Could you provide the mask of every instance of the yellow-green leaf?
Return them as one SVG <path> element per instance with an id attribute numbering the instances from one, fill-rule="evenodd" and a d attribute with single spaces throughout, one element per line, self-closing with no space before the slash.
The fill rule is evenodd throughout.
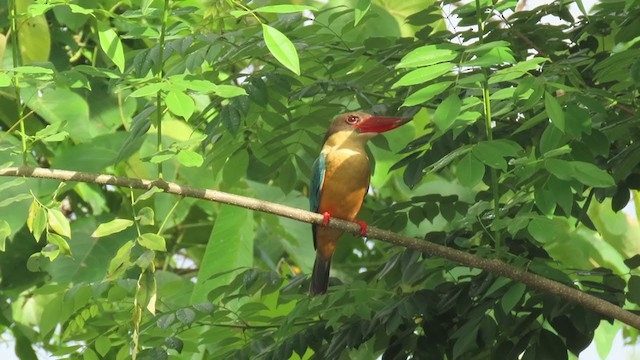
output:
<path id="1" fill-rule="evenodd" d="M 195 108 L 195 104 L 193 98 L 183 92 L 177 91 L 169 91 L 165 98 L 165 102 L 169 110 L 176 115 L 180 116 L 187 120 L 190 118 L 193 113 Z"/>
<path id="2" fill-rule="evenodd" d="M 69 221 L 62 212 L 56 209 L 48 209 L 47 216 L 48 214 L 48 223 L 50 228 L 58 234 L 65 236 L 69 238 L 71 237 L 70 226 Z"/>
<path id="3" fill-rule="evenodd" d="M 27 64 L 45 62 L 49 60 L 51 45 L 51 35 L 48 23 L 44 15 L 38 15 L 36 16 L 21 16 L 18 20 L 18 42 L 20 46 L 20 52 L 22 59 L 22 64 Z M 16 0 L 17 13 L 26 13 L 29 6 L 33 4 L 33 0 Z"/>
<path id="4" fill-rule="evenodd" d="M 134 224 L 133 221 L 126 219 L 115 219 L 106 223 L 100 224 L 96 230 L 90 236 L 96 238 L 107 236 L 112 234 L 117 233 L 126 229 Z"/>
<path id="5" fill-rule="evenodd" d="M 109 22 L 101 21 L 98 24 L 98 31 L 100 46 L 104 52 L 118 68 L 123 73 L 125 69 L 125 60 L 123 47 L 120 39 L 115 31 L 110 27 Z"/>
<path id="6" fill-rule="evenodd" d="M 57 246 L 58 249 L 61 254 L 66 255 L 71 255 L 71 250 L 69 246 L 69 245 L 65 239 L 58 235 L 53 233 L 48 233 L 47 235 L 47 239 L 48 243 Z"/>
<path id="7" fill-rule="evenodd" d="M 300 67 L 298 55 L 294 45 L 288 37 L 278 30 L 266 24 L 262 24 L 263 34 L 264 40 L 270 52 L 279 62 L 297 75 L 300 75 Z"/>
<path id="8" fill-rule="evenodd" d="M 4 220 L 0 220 L 0 251 L 3 252 L 5 251 L 5 246 L 6 240 L 9 235 L 11 235 L 11 230 L 10 226 L 8 222 Z"/>
<path id="9" fill-rule="evenodd" d="M 146 248 L 151 250 L 162 251 L 166 251 L 166 243 L 163 237 L 153 233 L 146 233 L 139 236 L 137 240 L 140 245 Z"/>
<path id="10" fill-rule="evenodd" d="M 46 213 L 44 209 L 40 205 L 37 201 L 34 200 L 31 205 L 29 209 L 27 220 L 27 226 L 30 231 L 34 237 L 36 241 L 39 241 L 41 236 L 44 231 L 46 227 Z"/>
<path id="11" fill-rule="evenodd" d="M 179 162 L 184 166 L 189 167 L 198 167 L 202 165 L 204 161 L 202 155 L 194 151 L 190 150 L 181 150 L 176 157 Z"/>

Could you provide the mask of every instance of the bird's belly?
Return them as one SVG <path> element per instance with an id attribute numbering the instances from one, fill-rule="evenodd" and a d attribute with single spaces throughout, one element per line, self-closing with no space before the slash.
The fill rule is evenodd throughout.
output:
<path id="1" fill-rule="evenodd" d="M 370 174 L 369 161 L 367 157 L 363 154 L 352 152 L 342 152 L 338 151 L 328 155 L 326 171 L 320 198 L 319 209 L 319 213 L 328 212 L 334 217 L 350 221 L 355 220 L 360 209 L 369 186 Z"/>

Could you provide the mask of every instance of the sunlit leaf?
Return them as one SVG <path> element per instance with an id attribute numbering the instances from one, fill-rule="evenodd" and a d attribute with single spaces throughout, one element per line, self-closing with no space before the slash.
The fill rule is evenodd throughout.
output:
<path id="1" fill-rule="evenodd" d="M 358 1 L 355 8 L 355 13 L 354 26 L 357 26 L 358 24 L 366 14 L 368 11 L 371 5 L 371 0 L 358 0 Z"/>
<path id="2" fill-rule="evenodd" d="M 140 245 L 150 250 L 161 251 L 166 251 L 166 242 L 163 237 L 153 233 L 144 233 L 139 236 L 137 240 Z"/>
<path id="3" fill-rule="evenodd" d="M 317 11 L 316 7 L 304 5 L 269 5 L 265 6 L 259 7 L 253 10 L 254 12 L 271 13 L 286 13 L 301 12 L 305 10 Z"/>
<path id="4" fill-rule="evenodd" d="M 546 91 L 544 100 L 545 104 L 545 108 L 549 117 L 552 123 L 560 130 L 564 132 L 565 128 L 565 118 L 564 113 L 560 105 L 554 96 L 547 92 Z"/>
<path id="5" fill-rule="evenodd" d="M 120 39 L 114 29 L 111 28 L 109 22 L 99 21 L 98 24 L 98 32 L 100 45 L 105 54 L 109 57 L 122 73 L 125 71 L 125 60 L 123 47 Z"/>
<path id="6" fill-rule="evenodd" d="M 117 233 L 126 229 L 134 224 L 133 221 L 126 219 L 115 219 L 106 223 L 100 224 L 96 230 L 90 235 L 95 238 L 107 236 L 112 234 Z"/>
<path id="7" fill-rule="evenodd" d="M 10 226 L 7 221 L 3 220 L 0 220 L 0 252 L 4 252 L 6 247 L 6 243 L 7 237 L 11 235 L 11 230 Z"/>
<path id="8" fill-rule="evenodd" d="M 433 120 L 437 127 L 442 131 L 446 131 L 453 123 L 457 117 L 460 113 L 462 102 L 457 94 L 451 94 L 441 103 L 438 106 L 433 116 Z"/>
<path id="9" fill-rule="evenodd" d="M 402 106 L 412 106 L 421 104 L 426 102 L 445 91 L 450 85 L 451 87 L 452 82 L 448 81 L 434 84 L 428 86 L 415 92 L 406 98 Z"/>
<path id="10" fill-rule="evenodd" d="M 420 68 L 412 71 L 403 76 L 402 78 L 392 85 L 392 88 L 396 88 L 402 86 L 406 86 L 420 84 L 425 83 L 438 77 L 448 73 L 453 68 L 453 64 L 449 63 L 442 63 Z"/>
<path id="11" fill-rule="evenodd" d="M 47 212 L 48 224 L 51 229 L 57 233 L 68 238 L 71 237 L 71 234 L 69 221 L 65 215 L 59 210 L 55 209 L 48 209 Z"/>
<path id="12" fill-rule="evenodd" d="M 271 54 L 282 64 L 297 75 L 300 75 L 300 65 L 297 51 L 294 45 L 289 38 L 278 30 L 266 24 L 262 24 L 264 40 Z"/>
<path id="13" fill-rule="evenodd" d="M 454 51 L 444 48 L 439 48 L 435 45 L 426 45 L 413 50 L 403 57 L 400 62 L 396 66 L 396 68 L 407 68 L 427 66 L 433 65 L 442 62 L 446 62 L 455 59 L 457 55 Z"/>
<path id="14" fill-rule="evenodd" d="M 166 104 L 170 111 L 176 115 L 180 116 L 187 120 L 191 117 L 195 109 L 195 104 L 193 99 L 188 95 L 182 92 L 178 91 L 169 91 L 166 96 L 165 99 Z"/>

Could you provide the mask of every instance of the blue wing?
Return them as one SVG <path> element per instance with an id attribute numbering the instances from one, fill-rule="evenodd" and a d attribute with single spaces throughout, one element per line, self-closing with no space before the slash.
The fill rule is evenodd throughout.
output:
<path id="1" fill-rule="evenodd" d="M 309 188 L 309 195 L 310 211 L 317 212 L 319 207 L 320 199 L 320 195 L 322 187 L 324 181 L 326 165 L 326 155 L 322 152 L 319 157 L 314 161 L 313 167 L 310 187 Z"/>
<path id="2" fill-rule="evenodd" d="M 324 182 L 326 166 L 326 155 L 322 152 L 319 157 L 315 161 L 313 165 L 313 169 L 312 173 L 311 182 L 309 189 L 309 195 L 310 211 L 317 212 L 319 207 L 321 190 Z M 317 248 L 316 229 L 315 223 L 312 227 L 312 231 L 314 243 L 314 248 Z"/>

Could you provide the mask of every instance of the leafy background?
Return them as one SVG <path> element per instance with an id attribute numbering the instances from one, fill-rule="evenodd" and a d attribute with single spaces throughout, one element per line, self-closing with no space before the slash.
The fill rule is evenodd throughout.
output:
<path id="1" fill-rule="evenodd" d="M 376 166 L 361 218 L 373 225 L 506 262 L 581 289 L 633 311 L 640 303 L 638 218 L 618 211 L 639 197 L 638 86 L 640 82 L 640 3 L 633 0 L 606 2 L 575 18 L 564 1 L 520 11 L 517 2 L 333 1 L 130 1 L 86 0 L 38 2 L 1 0 L 0 5 L 0 164 L 39 166 L 172 181 L 222 190 L 305 209 L 309 172 L 330 119 L 338 113 L 360 109 L 379 114 L 413 116 L 413 122 L 372 141 L 371 150 Z M 0 178 L 0 295 L 2 299 L 0 330 L 16 338 L 15 350 L 20 359 L 35 359 L 35 347 L 63 358 L 235 358 L 477 358 L 574 359 L 594 339 L 603 358 L 609 352 L 612 338 L 621 330 L 629 343 L 636 343 L 638 332 L 549 294 L 537 292 L 504 278 L 410 250 L 345 235 L 333 261 L 335 284 L 328 295 L 310 299 L 306 293 L 314 253 L 308 224 L 193 199 L 73 182 Z M 549 25 L 548 16 L 563 20 Z"/>

